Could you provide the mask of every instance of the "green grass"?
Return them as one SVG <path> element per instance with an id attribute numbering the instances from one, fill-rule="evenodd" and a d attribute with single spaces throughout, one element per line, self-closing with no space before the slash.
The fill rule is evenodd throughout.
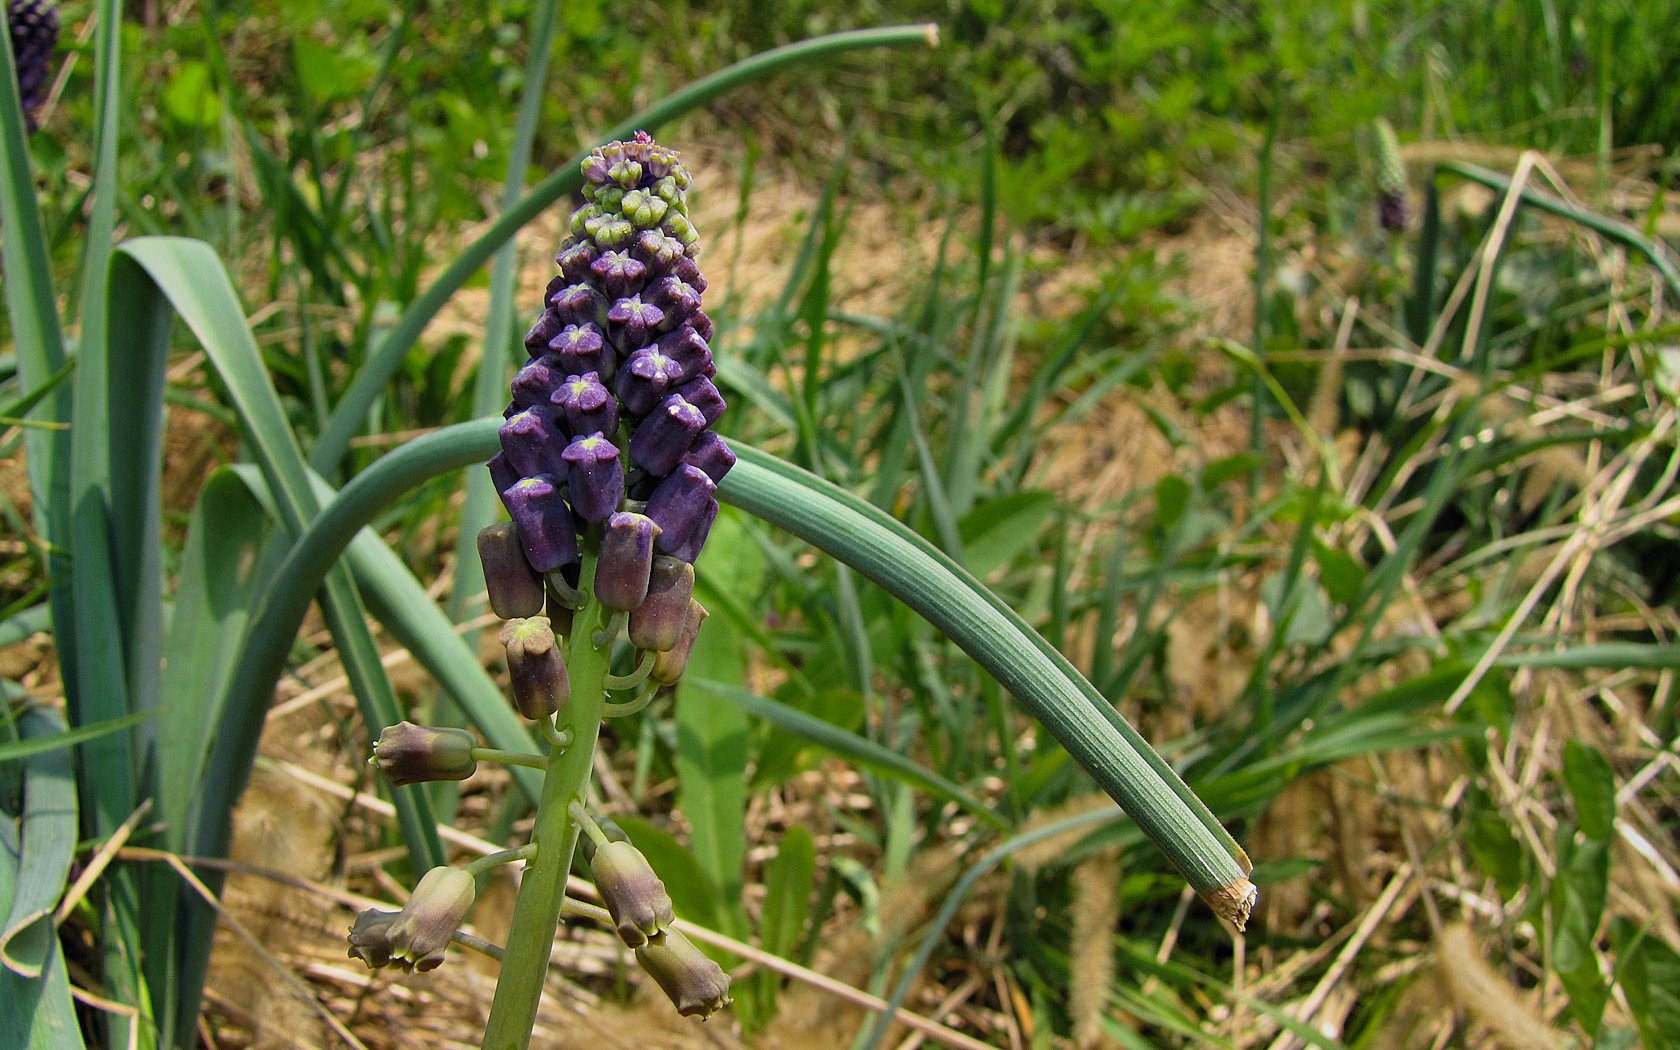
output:
<path id="1" fill-rule="evenodd" d="M 725 151 L 743 226 L 788 193 L 809 200 L 773 280 L 712 307 L 728 436 L 748 452 L 699 573 L 712 620 L 678 700 L 608 724 L 605 765 L 626 792 L 603 803 L 665 876 L 682 916 L 729 937 L 718 957 L 761 962 L 721 1023 L 795 1039 L 816 995 L 785 973 L 809 965 L 905 1007 L 994 1045 L 1077 1036 L 1119 1046 L 1634 1044 L 1676 1041 L 1674 650 L 1676 415 L 1672 158 L 1617 149 L 1673 139 L 1670 56 L 1650 5 L 1512 1 L 1486 5 L 1269 5 L 1263 14 L 1188 6 L 970 5 L 941 27 L 940 47 L 861 51 L 759 83 L 778 60 L 692 81 L 812 31 L 885 21 L 871 6 L 506 4 L 487 14 L 336 2 L 119 28 L 114 2 L 66 10 L 67 30 L 97 16 L 43 131 L 26 142 L 14 94 L 0 94 L 6 317 L 0 327 L 6 450 L 27 449 L 29 500 L 5 503 L 4 638 L 52 632 L 52 673 L 3 682 L 0 1002 L 39 1048 L 127 1043 L 128 1018 L 74 1007 L 71 984 L 143 1010 L 138 1045 L 192 1045 L 215 918 L 165 865 L 119 857 L 49 931 L 73 869 L 113 836 L 169 852 L 221 858 L 277 681 L 329 651 L 349 678 L 336 768 L 347 781 L 377 729 L 411 713 L 473 727 L 494 747 L 533 749 L 499 678 L 456 633 L 480 608 L 470 537 L 495 509 L 474 465 L 485 457 L 524 318 L 513 278 L 553 250 L 515 232 L 575 190 L 578 147 L 637 126 Z M 453 850 L 435 824 L 512 842 L 543 781 L 528 769 L 452 792 L 391 790 L 392 825 L 344 831 L 341 855 L 383 850 L 381 879 L 406 885 Z M 1222 294 L 1257 301 L 1250 327 L 1209 333 L 1180 289 L 1205 260 L 1170 236 L 1231 215 L 1258 244 L 1247 279 Z M 1393 236 L 1376 225 L 1375 117 L 1465 158 L 1411 167 L 1413 225 Z M 1173 869 L 1215 885 L 1246 847 L 1262 897 L 1241 949 Z M 432 336 L 425 327 L 458 290 L 488 280 L 482 338 Z M 160 462 L 161 441 L 185 418 L 213 453 L 200 477 Z M 1565 173 L 1562 186 L 1527 160 L 1489 171 L 1482 146 L 1531 146 Z M 766 272 L 710 228 L 709 275 Z M 845 298 L 861 242 L 887 308 Z M 1100 791 L 1185 822 L 1149 837 Z M 404 1008 L 375 989 L 352 1024 L 401 1025 Z M 855 1046 L 887 1046 L 887 1025 L 860 1013 L 842 1025 Z M 393 685 L 379 659 L 409 649 L 426 683 Z M 353 439 L 413 429 L 430 433 L 379 456 Z M 564 974 L 617 1001 L 623 981 Z"/>

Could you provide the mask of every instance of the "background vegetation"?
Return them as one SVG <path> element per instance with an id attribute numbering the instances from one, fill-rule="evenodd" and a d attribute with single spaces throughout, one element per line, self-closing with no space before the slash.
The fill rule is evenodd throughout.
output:
<path id="1" fill-rule="evenodd" d="M 955 648 L 881 592 L 782 534 L 728 511 L 699 568 L 712 621 L 682 701 L 612 725 L 603 805 L 655 859 L 685 917 L 884 997 L 993 1046 L 1668 1046 L 1680 1040 L 1675 667 L 1676 267 L 1679 116 L 1668 102 L 1680 59 L 1662 4 L 1551 0 L 1460 3 L 561 4 L 528 163 L 514 164 L 537 5 L 326 3 L 139 6 L 121 22 L 110 239 L 168 233 L 204 240 L 230 272 L 284 420 L 310 455 L 383 339 L 502 205 L 510 176 L 534 184 L 629 114 L 733 60 L 822 32 L 925 18 L 941 25 L 939 46 L 841 56 L 732 93 L 658 134 L 695 162 L 729 434 L 805 465 L 907 522 L 1008 599 L 1162 750 L 1254 856 L 1262 904 L 1245 938 L 1221 927 L 1079 768 Z M 386 982 L 344 965 L 339 941 L 357 893 L 388 899 L 411 884 L 417 846 L 367 800 L 364 686 L 339 616 L 361 608 L 349 578 L 294 644 L 237 829 L 227 904 L 296 982 L 230 942 L 211 961 L 203 1040 L 217 1046 L 327 1045 L 344 1037 L 299 1002 L 302 987 L 367 1046 L 472 1043 L 493 967 Z M 173 335 L 157 555 L 172 609 L 222 585 L 195 576 L 194 519 L 220 507 L 261 535 L 269 515 L 222 469 L 265 460 L 243 399 L 184 328 Z M 341 455 L 314 459 L 326 482 L 343 484 L 406 438 L 486 413 L 469 391 L 479 365 L 504 384 L 519 348 L 486 268 L 419 337 Z M 99 223 L 95 21 L 86 4 L 64 4 L 60 78 L 29 149 L 58 318 L 86 318 L 84 267 L 108 251 Z M 44 601 L 65 580 L 42 536 L 18 451 L 72 381 L 24 382 L 25 325 L 7 313 L 3 670 L 16 711 L 64 694 Z M 572 930 L 536 1045 L 685 1045 L 700 1038 L 634 995 L 607 938 Z M 877 1045 L 906 1036 L 756 959 L 733 1014 L 704 1035 L 769 1045 Z M 374 525 L 470 640 L 479 628 L 474 566 L 457 555 L 467 472 L 421 486 Z M 73 986 L 131 1004 L 112 956 L 125 870 L 156 870 L 168 837 L 140 821 L 110 872 L 68 895 L 60 932 Z M 451 718 L 461 688 L 424 656 L 424 633 L 358 572 L 395 704 L 430 721 Z M 526 815 L 513 783 L 488 775 L 423 801 L 451 830 L 437 850 L 497 839 Z M 546 214 L 520 235 L 516 318 L 532 315 L 560 220 Z M 1377 201 L 1399 167 L 1409 218 L 1401 231 L 1380 226 Z M 115 1041 L 114 1014 L 84 995 L 77 1014 L 92 1045 Z M 77 872 L 116 832 L 82 830 Z M 473 922 L 499 940 L 496 886 Z M 1378 118 L 1398 129 L 1400 156 L 1383 154 Z M 17 749 L 0 753 L 12 789 L 24 768 Z M 277 868 L 308 885 L 281 892 L 263 871 Z"/>

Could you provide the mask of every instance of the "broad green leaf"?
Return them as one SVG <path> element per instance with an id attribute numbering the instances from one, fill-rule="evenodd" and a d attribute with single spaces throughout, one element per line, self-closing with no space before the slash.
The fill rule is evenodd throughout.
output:
<path id="1" fill-rule="evenodd" d="M 978 505 L 958 522 L 966 568 L 977 577 L 984 578 L 1008 564 L 1022 551 L 1036 541 L 1046 523 L 1056 510 L 1056 501 L 1048 492 L 1021 491 Z"/>
<path id="2" fill-rule="evenodd" d="M 165 109 L 175 120 L 194 128 L 212 128 L 220 121 L 223 110 L 222 101 L 215 88 L 208 65 L 198 60 L 187 60 L 174 64 L 168 85 L 162 95 Z"/>
<path id="3" fill-rule="evenodd" d="M 767 951 L 785 958 L 790 957 L 804 931 L 816 868 L 814 839 L 808 829 L 796 825 L 783 832 L 775 859 L 767 867 L 765 874 L 766 895 L 763 908 L 760 932 L 761 946 Z"/>
<path id="4" fill-rule="evenodd" d="M 1607 844 L 1612 837 L 1616 808 L 1616 780 L 1610 765 L 1600 751 L 1577 740 L 1566 741 L 1562 775 L 1575 804 L 1576 816 L 1581 832 L 1595 842 Z"/>
<path id="5" fill-rule="evenodd" d="M 1680 1046 L 1680 954 L 1653 930 L 1640 927 L 1627 918 L 1618 918 L 1612 922 L 1612 937 L 1619 955 L 1617 974 L 1635 1023 L 1647 1048 Z"/>
<path id="6" fill-rule="evenodd" d="M 8 1045 L 25 1050 L 82 1050 L 84 1044 L 67 980 L 65 963 L 56 937 L 47 937 L 47 953 L 37 976 L 26 977 L 7 967 L 0 967 L 0 1033 L 4 1034 Z M 11 814 L 0 813 L 0 911 L 9 911 L 13 908 L 22 850 Z"/>
<path id="7" fill-rule="evenodd" d="M 1365 568 L 1346 552 L 1314 540 L 1314 557 L 1319 569 L 1319 578 L 1334 603 L 1346 605 L 1355 600 L 1363 587 L 1367 573 Z"/>
<path id="8" fill-rule="evenodd" d="M 1510 901 L 1525 884 L 1525 855 L 1508 818 L 1500 812 L 1484 790 L 1473 787 L 1464 800 L 1466 815 L 1460 831 L 1461 839 L 1480 869 L 1493 877 L 1503 898 Z"/>
<path id="9" fill-rule="evenodd" d="M 1155 485 L 1156 517 L 1157 527 L 1168 533 L 1176 526 L 1187 510 L 1192 490 L 1191 484 L 1178 474 L 1168 474 L 1159 479 Z"/>
<path id="10" fill-rule="evenodd" d="M 726 620 L 714 618 L 702 630 L 676 698 L 676 767 L 679 780 L 678 806 L 690 826 L 693 853 L 721 898 L 716 912 L 723 931 L 740 937 L 746 933 L 745 913 L 741 903 L 745 848 L 746 774 L 751 732 L 744 712 L 701 681 L 739 682 L 744 672 L 740 641 Z"/>
<path id="11" fill-rule="evenodd" d="M 1608 891 L 1610 856 L 1608 844 L 1588 838 L 1567 824 L 1558 827 L 1556 871 L 1550 893 L 1553 926 L 1552 965 L 1570 995 L 1570 1011 L 1589 1037 L 1596 1034 L 1609 993 L 1599 969 L 1595 942 Z"/>

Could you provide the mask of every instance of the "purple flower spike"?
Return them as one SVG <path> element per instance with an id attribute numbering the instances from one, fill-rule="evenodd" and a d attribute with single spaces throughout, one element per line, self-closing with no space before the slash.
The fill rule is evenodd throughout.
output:
<path id="1" fill-rule="evenodd" d="M 591 265 L 590 272 L 600 281 L 601 285 L 609 296 L 620 297 L 631 295 L 642 290 L 647 274 L 647 266 L 627 252 L 609 251 L 599 256 Z"/>
<path id="2" fill-rule="evenodd" d="M 519 532 L 527 560 L 539 573 L 549 573 L 578 560 L 578 541 L 570 510 L 561 494 L 557 479 L 549 475 L 538 475 L 521 479 L 502 493 L 503 502 Z"/>
<path id="3" fill-rule="evenodd" d="M 573 506 L 579 516 L 591 523 L 604 522 L 618 507 L 624 497 L 624 478 L 617 447 L 600 433 L 596 432 L 575 439 L 563 450 L 562 457 L 566 464 Z"/>
<path id="4" fill-rule="evenodd" d="M 700 468 L 682 463 L 656 487 L 647 502 L 646 514 L 661 526 L 662 531 L 656 543 L 657 550 L 691 563 L 702 547 L 717 512 L 717 505 L 713 495 L 717 486 Z"/>
<path id="5" fill-rule="evenodd" d="M 664 320 L 665 314 L 660 308 L 643 300 L 640 295 L 632 295 L 615 301 L 607 313 L 607 321 L 622 326 L 624 341 L 622 345 L 641 346 L 648 342 Z"/>
<path id="6" fill-rule="evenodd" d="M 676 362 L 680 373 L 677 383 L 683 383 L 695 377 L 708 374 L 707 369 L 713 365 L 708 343 L 691 327 L 686 325 L 661 337 L 656 345 L 659 351 Z"/>
<path id="7" fill-rule="evenodd" d="M 706 420 L 706 426 L 714 426 L 726 411 L 726 403 L 711 380 L 702 375 L 689 380 L 677 388 L 676 392 L 691 404 L 700 409 Z"/>
<path id="8" fill-rule="evenodd" d="M 699 434 L 680 462 L 697 467 L 706 473 L 714 483 L 719 483 L 735 463 L 737 458 L 724 441 L 714 431 L 706 430 Z"/>
<path id="9" fill-rule="evenodd" d="M 631 438 L 629 450 L 632 461 L 652 476 L 666 476 L 677 466 L 706 425 L 704 414 L 677 394 L 672 394 L 663 401 L 657 410 L 651 413 L 638 425 Z"/>
<path id="10" fill-rule="evenodd" d="M 621 611 L 630 611 L 641 605 L 647 595 L 653 556 L 653 544 L 660 530 L 658 525 L 644 515 L 617 511 L 607 519 L 594 581 L 595 596 L 606 607 Z"/>
<path id="11" fill-rule="evenodd" d="M 521 410 L 547 405 L 565 375 L 558 357 L 551 355 L 545 355 L 527 362 L 516 374 L 511 384 L 512 396 L 512 407 Z"/>
<path id="12" fill-rule="evenodd" d="M 503 452 L 508 461 L 522 477 L 546 473 L 557 473 L 564 466 L 556 456 L 563 438 L 556 432 L 549 405 L 522 410 L 508 419 L 498 430 Z"/>
<path id="13" fill-rule="evenodd" d="M 630 414 L 637 417 L 644 416 L 655 408 L 669 391 L 682 379 L 680 365 L 654 347 L 645 347 L 632 354 L 618 375 L 615 384 L 615 391 Z"/>
<path id="14" fill-rule="evenodd" d="M 551 402 L 562 414 L 568 435 L 577 436 L 593 433 L 612 434 L 617 431 L 618 407 L 616 399 L 601 381 L 598 373 L 592 371 L 579 375 L 571 375 L 552 393 Z"/>
<path id="15" fill-rule="evenodd" d="M 551 297 L 550 304 L 557 316 L 567 324 L 590 324 L 599 321 L 601 311 L 605 304 L 605 298 L 587 283 L 575 283 L 562 288 Z"/>

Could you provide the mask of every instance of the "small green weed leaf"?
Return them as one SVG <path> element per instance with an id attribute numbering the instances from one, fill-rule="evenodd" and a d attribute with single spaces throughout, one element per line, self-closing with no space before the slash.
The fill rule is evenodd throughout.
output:
<path id="1" fill-rule="evenodd" d="M 1260 456 L 1246 451 L 1221 458 L 1207 465 L 1201 472 L 1200 484 L 1203 491 L 1211 493 L 1230 481 L 1245 479 L 1263 463 Z"/>
<path id="2" fill-rule="evenodd" d="M 648 860 L 650 865 L 664 883 L 678 915 L 696 923 L 716 928 L 720 906 L 717 890 L 693 853 L 671 834 L 639 817 L 624 815 L 613 818 Z"/>
<path id="3" fill-rule="evenodd" d="M 1570 995 L 1570 1011 L 1589 1037 L 1596 1033 L 1609 994 L 1597 963 L 1595 939 L 1607 896 L 1610 854 L 1606 844 L 1587 837 L 1566 824 L 1558 830 L 1557 871 L 1550 892 L 1553 927 L 1553 967 Z"/>
<path id="4" fill-rule="evenodd" d="M 1595 842 L 1607 844 L 1612 836 L 1616 807 L 1616 782 L 1611 766 L 1600 751 L 1576 740 L 1566 742 L 1563 767 L 1563 778 L 1574 800 L 1577 820 L 1582 833 Z"/>
<path id="5" fill-rule="evenodd" d="M 1642 928 L 1626 918 L 1618 918 L 1612 921 L 1611 933 L 1620 960 L 1617 976 L 1625 994 L 1630 1012 L 1646 1047 L 1680 1047 L 1680 954 L 1651 930 Z"/>
<path id="6" fill-rule="evenodd" d="M 221 118 L 223 107 L 222 102 L 214 87 L 209 67 L 203 61 L 187 60 L 177 64 L 163 95 L 165 110 L 176 120 L 191 127 L 206 128 L 215 126 Z"/>
<path id="7" fill-rule="evenodd" d="M 321 103 L 360 93 L 371 83 L 378 70 L 365 56 L 346 52 L 340 48 L 329 48 L 300 35 L 293 42 L 294 59 L 300 82 L 313 99 Z"/>
<path id="8" fill-rule="evenodd" d="M 1353 556 L 1344 551 L 1314 540 L 1314 560 L 1319 568 L 1319 577 L 1332 602 L 1346 606 L 1356 600 L 1366 581 L 1367 571 Z"/>
<path id="9" fill-rule="evenodd" d="M 1525 885 L 1524 852 L 1513 831 L 1511 823 L 1498 809 L 1484 789 L 1477 787 L 1468 792 L 1464 802 L 1465 816 L 1460 829 L 1461 839 L 1480 869 L 1493 877 L 1504 899 L 1509 900 Z"/>
<path id="10" fill-rule="evenodd" d="M 1304 575 L 1297 578 L 1292 587 L 1281 573 L 1268 576 L 1261 584 L 1261 597 L 1275 623 L 1284 627 L 1284 645 L 1314 645 L 1326 640 L 1332 628 L 1332 618 L 1323 590 L 1316 581 Z"/>
<path id="11" fill-rule="evenodd" d="M 1192 489 L 1190 484 L 1180 474 L 1168 474 L 1155 483 L 1156 517 L 1158 527 L 1163 531 L 1171 531 L 1182 518 L 1188 507 Z"/>
<path id="12" fill-rule="evenodd" d="M 962 518 L 958 525 L 968 570 L 982 579 L 1005 565 L 1038 537 L 1046 522 L 1056 509 L 1055 499 L 1049 493 L 1027 491 L 1014 493 L 979 505 Z"/>
<path id="13" fill-rule="evenodd" d="M 767 951 L 786 958 L 791 956 L 803 933 L 809 913 L 810 900 L 816 869 L 815 841 L 807 828 L 795 824 L 782 835 L 776 857 L 768 866 L 765 875 L 766 893 L 760 931 L 761 946 Z"/>

